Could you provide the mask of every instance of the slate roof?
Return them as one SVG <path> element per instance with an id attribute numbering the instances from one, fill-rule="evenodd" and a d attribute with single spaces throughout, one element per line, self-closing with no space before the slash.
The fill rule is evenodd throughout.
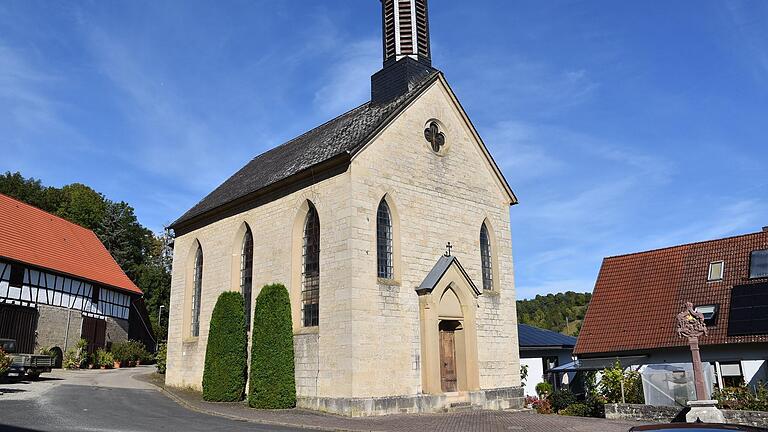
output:
<path id="1" fill-rule="evenodd" d="M 42 268 L 138 294 L 143 293 L 126 275 L 102 243 L 92 231 L 0 193 L 0 257 Z"/>
<path id="2" fill-rule="evenodd" d="M 519 346 L 521 349 L 542 347 L 552 347 L 573 348 L 576 343 L 576 338 L 552 331 L 524 324 L 518 324 L 518 336 Z"/>
<path id="3" fill-rule="evenodd" d="M 697 306 L 714 304 L 719 306 L 714 326 L 709 326 L 709 335 L 700 338 L 700 345 L 768 342 L 768 335 L 728 336 L 728 327 L 732 290 L 734 286 L 768 284 L 768 278 L 749 279 L 749 264 L 751 251 L 768 249 L 768 231 L 671 247 L 626 255 L 604 258 L 574 352 L 575 354 L 592 356 L 624 352 L 641 352 L 645 350 L 687 346 L 687 341 L 675 334 L 676 317 L 687 300 Z M 708 282 L 709 263 L 721 260 L 725 262 L 723 280 Z"/>
<path id="4" fill-rule="evenodd" d="M 360 150 L 377 131 L 404 108 L 439 76 L 439 71 L 428 73 L 420 82 L 414 83 L 410 91 L 389 102 L 378 104 L 368 102 L 341 115 L 293 139 L 256 157 L 189 210 L 170 226 L 175 227 L 228 203 L 246 196 L 343 154 L 351 155 Z"/>
<path id="5" fill-rule="evenodd" d="M 427 275 L 424 280 L 416 289 L 416 291 L 420 291 L 425 290 L 429 291 L 433 290 L 450 267 L 455 264 L 458 268 L 476 294 L 480 294 L 480 292 L 463 267 L 455 256 L 446 256 L 444 255 L 440 257 L 435 265 Z"/>

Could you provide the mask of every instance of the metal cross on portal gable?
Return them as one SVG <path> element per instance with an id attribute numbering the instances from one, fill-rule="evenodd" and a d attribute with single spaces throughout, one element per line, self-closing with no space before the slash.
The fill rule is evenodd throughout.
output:
<path id="1" fill-rule="evenodd" d="M 446 246 L 446 250 L 445 255 L 446 257 L 450 257 L 451 255 L 451 251 L 453 247 L 449 241 Z"/>
<path id="2" fill-rule="evenodd" d="M 440 132 L 439 127 L 437 123 L 433 121 L 430 123 L 429 127 L 424 130 L 424 135 L 427 141 L 430 143 L 433 150 L 436 153 L 440 151 L 441 147 L 445 145 L 445 136 L 443 132 Z"/>

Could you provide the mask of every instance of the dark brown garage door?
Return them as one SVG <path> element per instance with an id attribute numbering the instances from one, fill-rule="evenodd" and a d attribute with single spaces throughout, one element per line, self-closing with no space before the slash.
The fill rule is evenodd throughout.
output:
<path id="1" fill-rule="evenodd" d="M 35 332 L 37 328 L 38 312 L 35 308 L 18 306 L 14 305 L 0 304 L 0 338 L 16 339 L 16 350 L 20 353 L 34 353 L 35 349 Z"/>
<path id="2" fill-rule="evenodd" d="M 82 331 L 81 338 L 88 340 L 88 353 L 92 354 L 99 348 L 104 348 L 105 344 L 105 339 L 106 321 L 89 317 L 83 317 Z"/>

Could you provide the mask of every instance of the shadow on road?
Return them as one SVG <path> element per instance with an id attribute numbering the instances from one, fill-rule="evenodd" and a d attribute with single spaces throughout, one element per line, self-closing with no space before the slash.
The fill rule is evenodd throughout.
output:
<path id="1" fill-rule="evenodd" d="M 0 432 L 39 432 L 39 430 L 35 429 L 30 429 L 16 426 L 6 425 L 0 424 Z"/>

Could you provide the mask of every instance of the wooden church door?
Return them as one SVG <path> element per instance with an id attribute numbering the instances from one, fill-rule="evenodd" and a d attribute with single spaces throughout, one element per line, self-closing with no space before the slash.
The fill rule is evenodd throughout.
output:
<path id="1" fill-rule="evenodd" d="M 440 329 L 440 348 L 441 370 L 441 387 L 444 392 L 455 392 L 457 388 L 456 355 L 455 357 L 455 332 L 452 330 L 446 330 Z"/>

